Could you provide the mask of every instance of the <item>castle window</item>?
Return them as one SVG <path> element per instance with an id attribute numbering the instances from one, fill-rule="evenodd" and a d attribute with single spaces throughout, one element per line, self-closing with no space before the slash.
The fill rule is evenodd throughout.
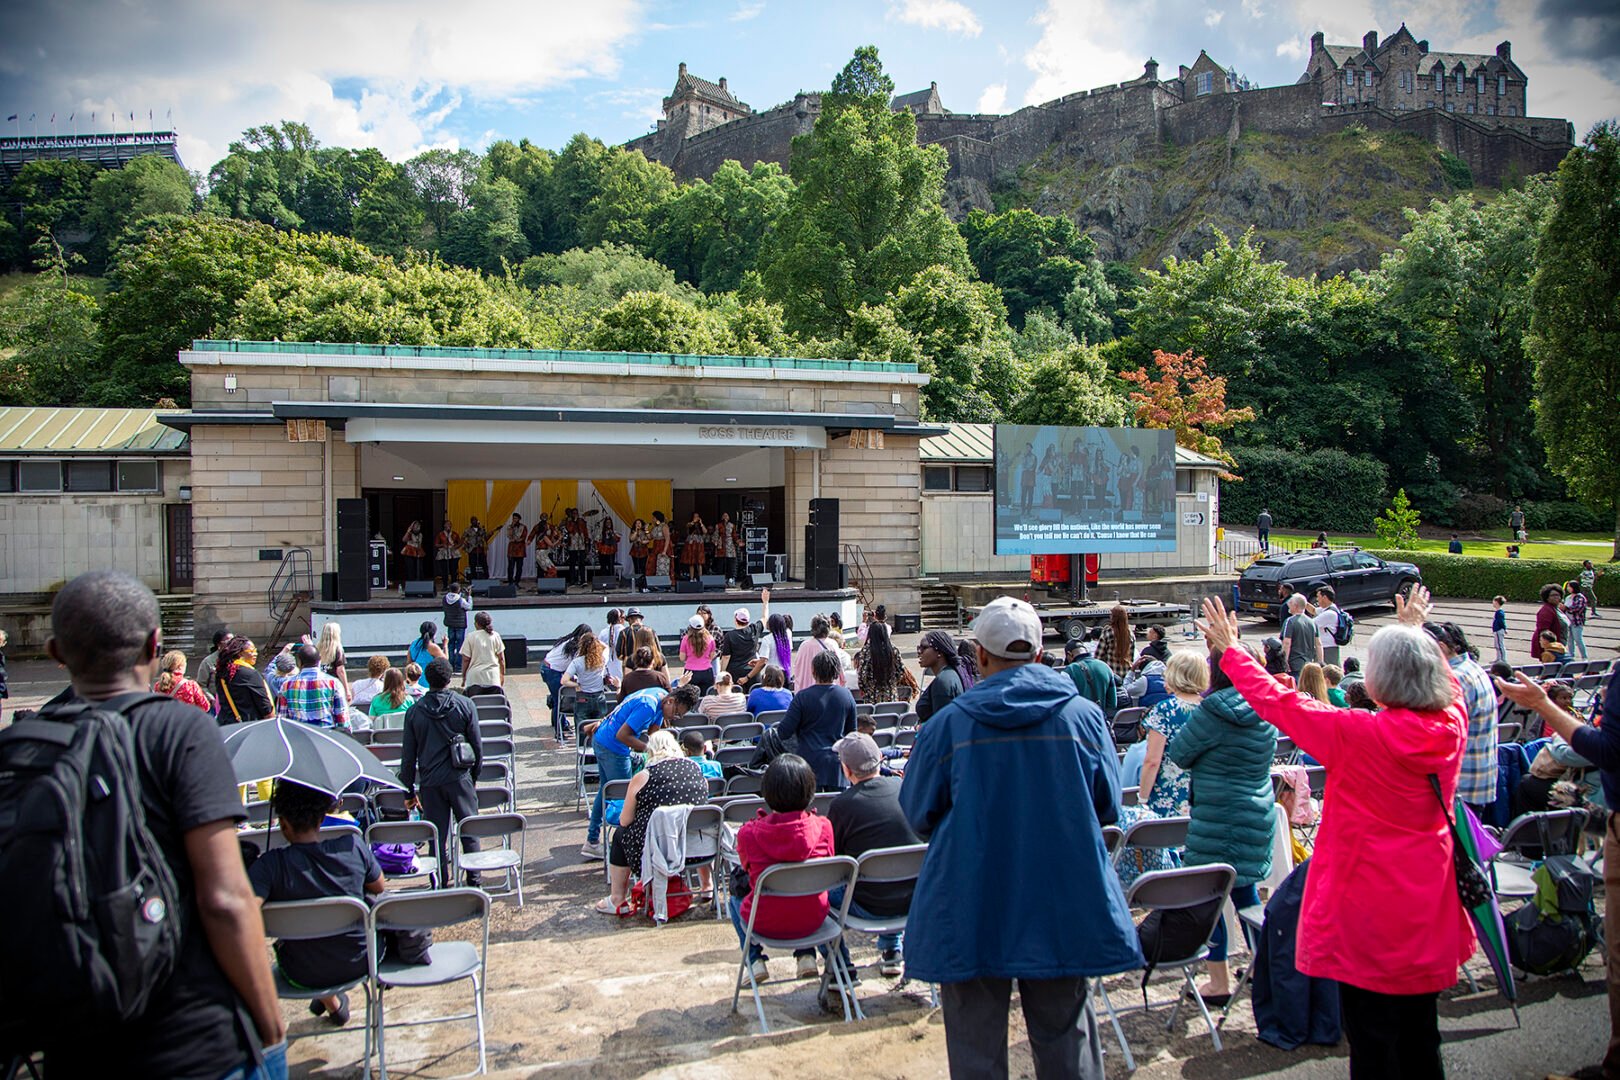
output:
<path id="1" fill-rule="evenodd" d="M 1456 108 L 1455 102 L 1448 101 L 1445 105 L 1445 110 L 1449 113 L 1454 113 Z"/>
<path id="2" fill-rule="evenodd" d="M 1471 115 L 1476 113 L 1476 109 L 1475 105 L 1472 101 L 1466 104 L 1466 113 Z"/>
<path id="3" fill-rule="evenodd" d="M 1400 75 L 1400 87 L 1408 93 L 1412 92 L 1414 85 L 1414 75 L 1410 72 L 1402 72 Z"/>
<path id="4" fill-rule="evenodd" d="M 1404 56 L 1408 55 L 1409 51 L 1409 46 L 1404 44 L 1400 48 L 1400 55 Z"/>
<path id="5" fill-rule="evenodd" d="M 1495 104 L 1486 104 L 1486 115 L 1496 115 L 1497 110 Z"/>
<path id="6" fill-rule="evenodd" d="M 1506 107 L 1506 115 L 1511 116 L 1516 116 L 1518 115 L 1516 106 L 1510 105 Z"/>
<path id="7" fill-rule="evenodd" d="M 1485 79 L 1485 75 L 1482 73 L 1476 76 L 1476 92 L 1482 95 L 1486 92 Z"/>
<path id="8" fill-rule="evenodd" d="M 1372 88 L 1374 77 L 1372 69 L 1368 68 L 1365 73 L 1364 85 L 1368 88 Z"/>
<path id="9" fill-rule="evenodd" d="M 1213 91 L 1213 72 L 1204 72 L 1198 74 L 1195 79 L 1195 96 L 1202 96 L 1211 94 Z"/>
<path id="10" fill-rule="evenodd" d="M 1464 85 L 1465 75 L 1463 71 L 1459 69 L 1455 75 L 1455 91 L 1460 94 L 1466 90 Z"/>
<path id="11" fill-rule="evenodd" d="M 1496 92 L 1498 96 L 1503 96 L 1506 92 L 1506 76 L 1498 76 L 1497 81 L 1497 87 Z"/>

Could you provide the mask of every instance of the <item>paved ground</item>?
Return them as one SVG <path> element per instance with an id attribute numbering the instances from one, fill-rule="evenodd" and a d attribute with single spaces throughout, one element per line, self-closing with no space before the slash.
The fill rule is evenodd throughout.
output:
<path id="1" fill-rule="evenodd" d="M 572 754 L 551 744 L 539 675 L 523 674 L 512 680 L 519 756 L 520 808 L 529 818 L 525 905 L 496 904 L 489 961 L 488 1024 L 491 1069 L 504 1076 L 633 1077 L 805 1077 L 857 1072 L 875 1076 L 930 1077 L 946 1073 L 941 1020 L 922 988 L 901 988 L 877 975 L 869 940 L 855 948 L 867 1021 L 850 1026 L 818 1012 L 813 983 L 791 980 L 791 959 L 773 958 L 765 1005 L 774 1034 L 760 1037 L 745 992 L 739 1016 L 729 1013 L 738 942 L 731 928 L 702 907 L 663 929 L 609 919 L 589 909 L 606 892 L 600 864 L 577 856 L 585 827 L 572 790 Z M 1533 980 L 1521 988 L 1523 1028 L 1517 1030 L 1487 977 L 1477 994 L 1461 983 L 1441 1001 L 1446 1064 L 1453 1077 L 1507 1078 L 1548 1076 L 1598 1061 L 1607 1034 L 1600 963 L 1589 958 L 1581 979 Z M 1338 1077 L 1347 1074 L 1343 1046 L 1285 1053 L 1257 1041 L 1247 1005 L 1239 1005 L 1226 1028 L 1226 1051 L 1216 1054 L 1200 1024 L 1189 1025 L 1185 1011 L 1169 1033 L 1163 1027 L 1168 1008 L 1125 1021 L 1142 1077 Z M 404 1030 L 389 1037 L 389 1059 L 395 1075 L 447 1076 L 472 1068 L 466 1024 Z M 354 1029 L 294 1043 L 292 1074 L 301 1077 L 357 1077 L 362 1047 L 357 1010 Z M 13 707 L 36 704 L 62 684 L 47 663 L 12 664 Z M 465 1005 L 461 992 L 390 992 L 390 1017 L 412 1018 Z M 1489 605 L 1441 602 L 1437 610 L 1488 642 Z M 1027 1041 L 1015 1016 L 1011 1032 L 1013 1075 L 1032 1075 Z M 296 1034 L 323 1034 L 330 1030 L 290 1002 L 286 1010 Z M 1388 609 L 1360 614 L 1355 654 L 1377 627 L 1393 618 Z M 1115 978 L 1107 983 L 1117 1005 L 1141 1000 L 1134 978 Z M 1517 604 L 1510 615 L 1515 639 L 1528 638 L 1531 607 Z M 1607 646 L 1620 643 L 1619 612 L 1612 625 L 1600 621 L 1590 636 Z M 1127 1075 L 1110 1035 L 1106 1041 L 1110 1076 Z M 1173 991 L 1162 976 L 1151 989 L 1152 999 L 1169 1004 Z M 1009 897 L 1010 918 L 1027 898 Z M 916 638 L 908 636 L 900 644 L 913 656 Z M 1197 642 L 1177 640 L 1176 648 L 1199 647 Z"/>

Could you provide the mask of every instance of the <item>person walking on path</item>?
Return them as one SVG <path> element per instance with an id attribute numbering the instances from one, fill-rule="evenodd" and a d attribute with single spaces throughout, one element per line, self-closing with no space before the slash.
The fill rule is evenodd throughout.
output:
<path id="1" fill-rule="evenodd" d="M 1589 558 L 1582 562 L 1582 568 L 1578 574 L 1579 588 L 1587 603 L 1588 613 L 1592 618 L 1601 618 L 1595 593 L 1595 582 L 1597 577 L 1602 576 L 1604 572 L 1595 568 L 1594 564 Z"/>
<path id="2" fill-rule="evenodd" d="M 1521 542 L 1525 541 L 1527 537 L 1525 530 L 1525 515 L 1521 506 L 1516 505 L 1510 515 L 1510 528 L 1514 540 Z"/>
<path id="3" fill-rule="evenodd" d="M 468 613 L 472 607 L 470 597 L 461 591 L 459 582 L 451 579 L 442 598 L 443 620 L 447 638 L 446 653 L 453 666 L 460 655 L 468 624 Z"/>
<path id="4" fill-rule="evenodd" d="M 1105 1072 L 1088 980 L 1137 968 L 1144 962 L 1122 889 L 1106 854 L 1101 828 L 1120 818 L 1120 790 L 1111 741 L 1099 707 L 1077 694 L 1071 679 L 1039 662 L 1042 632 L 1037 612 L 1024 601 L 1002 596 L 986 606 L 972 625 L 980 681 L 940 709 L 919 732 L 900 792 L 900 805 L 915 833 L 931 843 L 913 894 L 905 954 L 908 977 L 940 984 L 949 1065 L 953 1078 L 1007 1077 L 1007 1019 L 1012 982 L 1017 980 L 1038 1076 L 1101 1079 Z M 1000 904 L 975 901 L 992 882 L 999 895 L 1020 898 L 1016 912 Z M 1004 838 L 1036 836 L 1056 858 L 1044 858 Z"/>
<path id="5" fill-rule="evenodd" d="M 1269 536 L 1272 525 L 1272 517 L 1268 507 L 1262 509 L 1257 518 L 1256 525 L 1259 545 L 1262 551 L 1269 554 Z"/>
<path id="6" fill-rule="evenodd" d="M 1590 611 L 1587 599 L 1575 579 L 1564 583 L 1563 610 L 1568 623 L 1568 646 L 1570 659 L 1589 659 L 1584 640 L 1584 630 Z"/>
<path id="7" fill-rule="evenodd" d="M 1437 1012 L 1438 994 L 1456 984 L 1459 966 L 1473 953 L 1474 935 L 1458 897 L 1448 817 L 1465 744 L 1466 724 L 1460 689 L 1439 648 L 1421 628 L 1428 608 L 1428 591 L 1417 586 L 1408 601 L 1395 599 L 1399 625 L 1383 627 L 1372 637 L 1367 650 L 1364 688 L 1379 707 L 1376 712 L 1337 708 L 1298 693 L 1276 681 L 1238 642 L 1239 626 L 1217 598 L 1204 600 L 1202 628 L 1221 672 L 1263 720 L 1278 727 L 1327 770 L 1327 807 L 1316 841 L 1299 917 L 1296 964 L 1304 975 L 1338 981 L 1352 1080 L 1444 1076 Z"/>
<path id="8" fill-rule="evenodd" d="M 1540 715 L 1551 732 L 1561 737 L 1575 753 L 1598 767 L 1606 805 L 1620 808 L 1620 666 L 1609 675 L 1603 697 L 1601 726 L 1587 724 L 1556 704 L 1543 686 L 1519 672 L 1513 681 L 1495 679 L 1497 691 L 1516 704 Z M 1604 915 L 1608 1001 L 1611 1031 L 1601 1071 L 1604 1077 L 1620 1076 L 1620 903 L 1607 903 Z M 1605 888 L 1608 897 L 1620 896 L 1620 814 L 1611 813 L 1604 828 L 1603 855 Z"/>

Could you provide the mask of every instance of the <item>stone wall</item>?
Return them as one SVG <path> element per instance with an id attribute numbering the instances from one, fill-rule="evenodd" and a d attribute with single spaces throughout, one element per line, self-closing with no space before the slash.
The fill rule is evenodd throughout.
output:
<path id="1" fill-rule="evenodd" d="M 858 546 L 874 578 L 867 588 L 877 603 L 886 603 L 891 611 L 914 612 L 919 604 L 921 482 L 918 441 L 915 437 L 888 436 L 883 449 L 851 449 L 842 441 L 823 450 L 788 451 L 786 478 L 787 528 L 790 566 L 794 575 L 802 576 L 805 564 L 803 541 L 812 497 L 840 499 L 840 545 Z M 851 565 L 852 578 L 858 573 Z"/>

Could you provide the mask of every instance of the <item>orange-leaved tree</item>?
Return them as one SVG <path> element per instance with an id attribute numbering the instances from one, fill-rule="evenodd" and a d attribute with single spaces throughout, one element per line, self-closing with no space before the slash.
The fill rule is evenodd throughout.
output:
<path id="1" fill-rule="evenodd" d="M 1255 419 L 1252 408 L 1228 409 L 1226 402 L 1226 378 L 1208 375 L 1206 359 L 1189 350 L 1179 355 L 1154 349 L 1153 364 L 1158 377 L 1151 377 L 1146 369 L 1122 372 L 1120 377 L 1140 388 L 1129 393 L 1137 423 L 1143 427 L 1174 430 L 1178 445 L 1236 467 L 1235 459 L 1223 447 L 1220 439 L 1210 432 Z M 1222 480 L 1238 480 L 1237 476 L 1223 471 Z"/>

